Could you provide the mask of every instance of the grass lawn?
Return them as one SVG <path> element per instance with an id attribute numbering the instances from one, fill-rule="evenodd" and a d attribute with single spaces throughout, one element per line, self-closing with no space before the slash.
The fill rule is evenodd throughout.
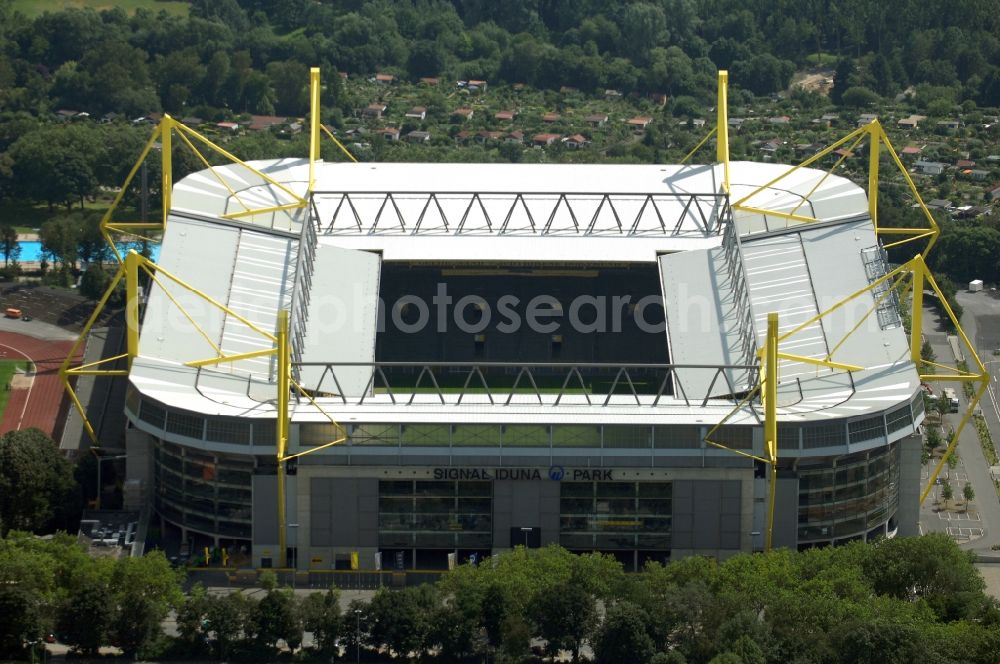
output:
<path id="1" fill-rule="evenodd" d="M 189 6 L 187 2 L 176 0 L 165 1 L 161 0 L 13 0 L 12 4 L 14 9 L 32 18 L 38 16 L 47 11 L 57 11 L 67 8 L 91 8 L 97 11 L 109 9 L 117 6 L 123 8 L 129 15 L 134 14 L 137 9 L 147 9 L 157 13 L 161 10 L 173 15 L 186 16 L 189 10 Z"/>
<path id="2" fill-rule="evenodd" d="M 24 360 L 0 360 L 0 418 L 1 418 L 9 400 L 11 392 L 6 388 L 10 383 L 15 372 L 15 369 L 19 368 L 24 369 L 28 363 Z"/>

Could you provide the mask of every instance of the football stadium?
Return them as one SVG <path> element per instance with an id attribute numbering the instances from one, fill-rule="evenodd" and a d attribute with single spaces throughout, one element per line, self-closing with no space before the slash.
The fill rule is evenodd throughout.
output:
<path id="1" fill-rule="evenodd" d="M 875 194 L 826 169 L 728 160 L 723 76 L 715 163 L 707 165 L 546 165 L 351 163 L 310 158 L 240 162 L 208 168 L 166 185 L 162 248 L 156 264 L 129 253 L 121 268 L 136 323 L 130 321 L 126 403 L 129 469 L 164 530 L 195 544 L 246 547 L 255 567 L 439 569 L 517 546 L 561 545 L 569 550 L 612 554 L 629 569 L 690 555 L 721 557 L 775 547 L 802 548 L 917 534 L 924 407 L 918 339 L 908 336 L 900 306 L 908 287 L 917 299 L 934 285 L 919 256 L 900 267 L 888 264 L 885 245 L 907 236 L 882 234 L 873 218 Z M 881 130 L 875 123 L 847 137 L 865 140 L 877 171 Z M 933 240 L 934 226 L 912 233 Z M 177 125 L 174 140 L 194 133 Z"/>

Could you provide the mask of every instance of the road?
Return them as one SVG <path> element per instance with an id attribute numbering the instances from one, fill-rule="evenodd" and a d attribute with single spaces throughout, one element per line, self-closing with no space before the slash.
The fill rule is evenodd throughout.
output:
<path id="1" fill-rule="evenodd" d="M 967 511 L 960 509 L 942 510 L 940 505 L 935 505 L 935 498 L 940 489 L 936 486 L 921 508 L 921 527 L 923 532 L 947 532 L 957 540 L 962 548 L 980 553 L 991 553 L 991 546 L 1000 543 L 1000 504 L 989 473 L 989 465 L 983 453 L 974 424 L 970 421 L 960 437 L 957 449 L 961 460 L 955 470 L 951 471 L 951 481 L 956 498 L 951 501 L 952 507 L 961 501 L 962 486 L 969 481 L 974 488 L 976 497 Z M 959 301 L 965 309 L 963 328 L 975 346 L 983 323 L 992 326 L 992 315 L 1000 322 L 1000 302 L 988 296 L 979 294 L 959 293 Z M 924 333 L 940 363 L 954 365 L 955 358 L 945 332 L 938 324 L 936 313 L 927 309 L 924 318 Z M 1000 439 L 1000 413 L 995 406 L 995 402 L 987 395 L 981 404 L 983 413 L 995 441 Z M 935 382 L 933 386 L 936 394 L 945 386 L 953 386 L 960 399 L 960 412 L 947 417 L 948 425 L 955 427 L 968 404 L 960 383 Z M 1000 361 L 989 368 L 1000 369 Z M 923 474 L 926 480 L 930 466 Z M 947 476 L 947 467 L 942 472 L 942 476 Z"/>

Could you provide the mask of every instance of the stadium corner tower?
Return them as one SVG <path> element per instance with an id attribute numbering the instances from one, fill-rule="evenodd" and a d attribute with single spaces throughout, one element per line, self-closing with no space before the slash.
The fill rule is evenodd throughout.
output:
<path id="1" fill-rule="evenodd" d="M 759 358 L 771 312 L 778 312 L 782 332 L 799 328 L 781 350 L 812 359 L 836 355 L 865 369 L 848 371 L 784 359 L 779 364 L 773 545 L 802 548 L 917 533 L 923 392 L 894 299 L 867 294 L 821 318 L 818 314 L 887 273 L 863 189 L 843 178 L 802 167 L 757 195 L 769 208 L 811 215 L 811 224 L 732 208 L 730 203 L 787 171 L 786 165 L 729 162 L 730 193 L 723 187 L 723 166 L 316 163 L 313 188 L 308 159 L 250 162 L 267 180 L 232 165 L 194 173 L 176 183 L 158 265 L 239 315 L 218 311 L 188 290 L 150 285 L 141 330 L 141 353 L 132 363 L 127 405 L 131 451 L 149 449 L 148 492 L 163 525 L 198 543 L 246 546 L 258 567 L 279 566 L 283 539 L 299 569 L 344 569 L 356 554 L 360 568 L 443 569 L 454 552 L 459 562 L 524 544 L 612 554 L 628 568 L 689 555 L 724 556 L 763 549 L 772 479 L 764 462 L 763 408 L 746 397 L 761 382 Z M 285 497 L 280 497 L 276 448 L 278 363 L 271 349 L 282 309 L 290 313 L 291 384 L 302 387 L 290 397 Z M 242 360 L 194 367 L 188 363 L 214 355 L 213 346 Z M 280 189 L 308 198 L 305 208 L 281 209 Z M 268 211 L 240 216 L 236 197 Z M 860 310 L 879 311 L 853 332 Z M 178 304 L 193 314 L 197 327 L 179 313 Z"/>

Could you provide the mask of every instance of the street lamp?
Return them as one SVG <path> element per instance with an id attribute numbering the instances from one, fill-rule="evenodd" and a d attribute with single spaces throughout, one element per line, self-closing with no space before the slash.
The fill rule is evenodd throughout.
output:
<path id="1" fill-rule="evenodd" d="M 101 477 L 101 464 L 105 461 L 110 461 L 128 458 L 125 454 L 101 457 L 96 450 L 98 448 L 91 447 L 90 450 L 94 455 L 97 461 L 97 492 L 95 504 L 96 509 L 101 509 L 101 494 L 102 490 Z"/>
<path id="2" fill-rule="evenodd" d="M 356 616 L 356 662 L 359 664 L 360 660 L 360 619 L 361 609 L 355 609 L 354 612 Z"/>

